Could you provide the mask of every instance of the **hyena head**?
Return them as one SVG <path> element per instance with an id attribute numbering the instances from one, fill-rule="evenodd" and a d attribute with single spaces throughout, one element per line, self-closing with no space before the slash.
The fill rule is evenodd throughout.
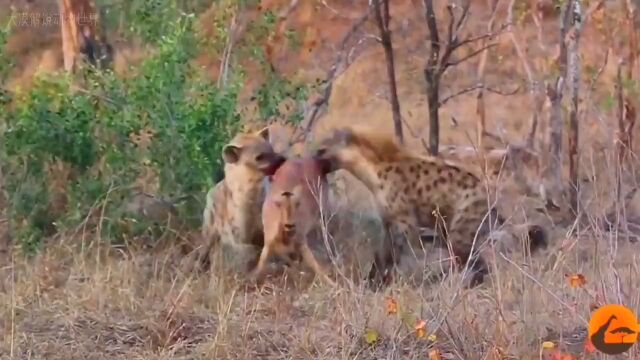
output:
<path id="1" fill-rule="evenodd" d="M 246 171 L 264 176 L 269 176 L 273 175 L 286 159 L 283 155 L 275 152 L 269 140 L 269 129 L 267 127 L 254 133 L 242 133 L 235 136 L 223 149 L 222 155 L 225 165 L 225 169 L 241 167 Z"/>
<path id="2" fill-rule="evenodd" d="M 325 172 L 332 172 L 341 169 L 351 169 L 360 164 L 374 164 L 385 161 L 397 161 L 404 155 L 404 151 L 391 137 L 369 130 L 344 127 L 333 130 L 320 141 L 314 152 L 313 156 L 324 168 Z"/>

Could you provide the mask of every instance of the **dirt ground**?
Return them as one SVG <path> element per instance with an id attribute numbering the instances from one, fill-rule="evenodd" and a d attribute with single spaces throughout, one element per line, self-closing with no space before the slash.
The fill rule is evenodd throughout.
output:
<path id="1" fill-rule="evenodd" d="M 0 254 L 11 254 L 0 268 L 0 359 L 437 359 L 551 359 L 551 350 L 542 348 L 543 341 L 553 341 L 555 348 L 582 360 L 606 357 L 584 351 L 587 323 L 593 308 L 608 303 L 621 303 L 637 312 L 640 308 L 638 248 L 636 228 L 606 230 L 603 218 L 624 208 L 627 218 L 640 218 L 640 195 L 624 203 L 616 202 L 613 146 L 616 128 L 615 109 L 603 105 L 613 96 L 617 59 L 626 55 L 624 27 L 616 25 L 619 8 L 609 1 L 602 22 L 587 22 L 581 40 L 581 55 L 584 67 L 580 148 L 583 218 L 576 222 L 562 222 L 557 215 L 543 211 L 540 199 L 524 197 L 507 187 L 500 194 L 500 206 L 509 223 L 497 232 L 494 248 L 485 243 L 483 253 L 491 259 L 491 274 L 483 285 L 469 290 L 461 272 L 446 273 L 447 251 L 429 248 L 426 257 L 415 260 L 406 255 L 405 275 L 424 268 L 413 284 L 400 282 L 381 292 L 371 292 L 363 283 L 379 233 L 369 194 L 356 182 L 338 176 L 339 217 L 349 221 L 334 237 L 339 249 L 337 257 L 324 256 L 336 262 L 334 273 L 340 284 L 334 289 L 292 269 L 276 275 L 262 288 L 256 289 L 240 280 L 217 274 L 192 276 L 179 272 L 180 257 L 173 246 L 152 252 L 131 248 L 110 248 L 99 244 L 99 237 L 91 232 L 57 236 L 33 261 L 24 259 L 0 247 Z M 365 36 L 348 69 L 336 80 L 326 113 L 318 121 L 314 137 L 345 123 L 392 131 L 383 50 Z M 336 0 L 320 2 L 302 2 L 289 18 L 290 26 L 304 34 L 302 50 L 298 53 L 275 49 L 275 65 L 283 74 L 309 79 L 324 75 L 335 54 L 335 45 L 363 10 L 367 2 Z M 399 94 L 408 145 L 419 150 L 428 132 L 426 94 L 423 73 L 426 31 L 421 0 L 392 1 L 392 22 Z M 533 107 L 527 88 L 526 71 L 508 32 L 497 37 L 487 64 L 487 83 L 506 92 L 521 87 L 517 95 L 486 94 L 487 130 L 514 144 L 523 141 L 529 130 Z M 13 89 L 27 86 L 34 72 L 60 69 L 59 35 L 45 29 L 19 29 L 7 45 L 11 53 L 20 59 L 9 85 Z M 542 32 L 528 15 L 514 29 L 516 41 L 523 49 L 534 77 L 549 81 L 559 36 L 557 15 L 541 18 Z M 475 145 L 476 94 L 472 92 L 447 102 L 441 112 L 441 144 L 467 146 Z M 476 83 L 477 58 L 450 69 L 443 81 L 443 97 Z M 523 228 L 535 222 L 548 233 L 548 247 L 531 254 L 523 249 Z M 122 69 L 144 57 L 146 49 L 131 43 L 117 43 L 116 67 Z M 474 2 L 468 28 L 471 33 L 484 31 L 490 15 L 483 1 Z M 632 157 L 630 170 L 624 177 L 624 193 L 637 188 L 635 172 L 636 157 Z M 549 102 L 543 105 L 538 144 L 545 144 Z M 204 55 L 196 61 L 217 77 L 218 59 Z M 499 1 L 498 22 L 506 21 L 508 1 Z M 607 358 L 633 359 L 640 357 L 640 348 L 634 346 L 625 356 Z M 263 9 L 284 7 L 288 1 L 263 1 Z M 571 287 L 570 277 L 581 273 L 587 284 Z M 542 183 L 537 170 L 525 169 L 533 183 Z M 388 314 L 390 299 L 397 301 L 397 314 Z M 365 27 L 367 35 L 378 35 L 373 22 Z M 210 11 L 201 15 L 204 33 Z M 51 6 L 52 1 L 36 1 L 36 6 Z M 424 320 L 425 337 L 420 335 L 420 320 Z M 601 67 L 597 83 L 592 79 Z M 0 0 L 0 11 L 8 3 Z M 322 255 L 322 244 L 315 244 Z"/>

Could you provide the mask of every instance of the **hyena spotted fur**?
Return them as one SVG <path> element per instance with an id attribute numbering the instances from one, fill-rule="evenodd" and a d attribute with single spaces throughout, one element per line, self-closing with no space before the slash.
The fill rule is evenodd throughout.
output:
<path id="1" fill-rule="evenodd" d="M 189 266 L 200 264 L 207 268 L 211 267 L 214 253 L 221 253 L 222 256 L 216 258 L 223 260 L 226 269 L 242 272 L 246 272 L 254 267 L 264 243 L 263 227 L 261 221 L 261 210 L 265 195 L 265 177 L 272 175 L 286 159 L 275 151 L 269 141 L 269 127 L 256 132 L 242 133 L 237 135 L 223 148 L 222 155 L 224 163 L 224 177 L 207 193 L 202 226 L 202 244 L 194 252 L 195 258 L 189 261 Z"/>

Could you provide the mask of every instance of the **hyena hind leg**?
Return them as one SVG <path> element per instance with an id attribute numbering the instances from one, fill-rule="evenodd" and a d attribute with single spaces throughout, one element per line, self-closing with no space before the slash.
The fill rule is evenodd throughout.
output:
<path id="1" fill-rule="evenodd" d="M 486 200 L 479 200 L 462 209 L 453 218 L 448 228 L 447 241 L 451 247 L 454 254 L 460 262 L 460 265 L 465 266 L 468 262 L 471 275 L 470 287 L 474 287 L 480 284 L 484 281 L 484 276 L 489 274 L 489 269 L 485 261 L 478 250 L 484 237 L 488 236 L 489 221 L 489 217 L 485 216 Z"/>
<path id="2" fill-rule="evenodd" d="M 370 286 L 377 289 L 382 285 L 386 286 L 390 284 L 393 277 L 392 275 L 395 269 L 400 263 L 403 248 L 408 244 L 419 242 L 420 236 L 418 227 L 414 224 L 409 224 L 405 222 L 392 222 L 384 221 L 384 225 L 385 232 L 380 247 L 374 256 L 374 262 L 368 276 L 368 281 Z"/>

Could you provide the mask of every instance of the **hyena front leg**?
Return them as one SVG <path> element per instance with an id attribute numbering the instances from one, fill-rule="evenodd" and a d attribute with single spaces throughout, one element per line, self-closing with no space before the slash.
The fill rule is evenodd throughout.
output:
<path id="1" fill-rule="evenodd" d="M 385 231 L 380 248 L 374 256 L 374 263 L 369 274 L 368 279 L 370 286 L 378 287 L 380 285 L 387 285 L 391 282 L 393 268 L 398 265 L 404 246 L 410 243 L 419 241 L 419 231 L 415 220 L 405 219 L 406 220 L 392 222 L 390 221 L 383 221 L 383 226 Z"/>
<path id="2" fill-rule="evenodd" d="M 264 275 L 267 263 L 268 260 L 273 251 L 273 247 L 272 242 L 265 242 L 256 266 L 254 270 L 252 271 L 251 275 L 252 279 L 256 281 L 260 281 Z"/>
<path id="3" fill-rule="evenodd" d="M 484 277 L 488 272 L 488 268 L 483 258 L 473 249 L 478 247 L 484 235 L 488 234 L 489 217 L 485 216 L 487 212 L 487 206 L 486 199 L 478 199 L 461 208 L 453 217 L 449 226 L 447 237 L 447 242 L 450 245 L 454 255 L 458 258 L 460 265 L 464 266 L 468 261 L 473 274 L 470 285 L 475 286 L 482 283 Z"/>

